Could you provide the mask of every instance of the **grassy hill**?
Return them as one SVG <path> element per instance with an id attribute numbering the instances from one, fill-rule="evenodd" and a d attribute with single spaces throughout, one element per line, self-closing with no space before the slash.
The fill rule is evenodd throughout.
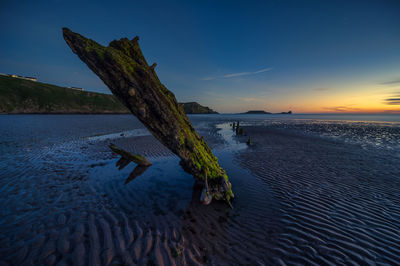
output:
<path id="1" fill-rule="evenodd" d="M 81 91 L 49 84 L 4 76 L 0 76 L 0 113 L 80 113 L 84 114 L 97 113 L 130 113 L 128 109 L 119 102 L 115 96 L 106 94 L 83 91 Z M 199 113 L 206 114 L 216 112 L 195 102 L 181 103 L 186 113 L 191 114 Z"/>
<path id="2" fill-rule="evenodd" d="M 49 84 L 8 77 L 4 76 L 0 76 L 0 113 L 128 113 L 129 111 L 112 95 L 90 92 L 74 90 L 69 88 L 61 87 Z"/>

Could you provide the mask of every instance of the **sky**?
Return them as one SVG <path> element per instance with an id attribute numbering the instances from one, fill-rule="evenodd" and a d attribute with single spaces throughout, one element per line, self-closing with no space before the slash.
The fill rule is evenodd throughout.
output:
<path id="1" fill-rule="evenodd" d="M 106 46 L 113 39 L 140 37 L 140 46 L 149 64 L 157 63 L 156 71 L 163 84 L 172 91 L 180 102 L 196 101 L 222 113 L 232 113 L 250 110 L 264 110 L 272 112 L 292 111 L 298 113 L 400 113 L 400 0 L 324 1 L 145 1 L 13 1 L 0 0 L 0 73 L 6 73 L 37 77 L 39 81 L 64 86 L 82 87 L 86 90 L 107 93 L 111 92 L 102 82 L 69 48 L 62 37 L 62 27 L 67 27 Z"/>

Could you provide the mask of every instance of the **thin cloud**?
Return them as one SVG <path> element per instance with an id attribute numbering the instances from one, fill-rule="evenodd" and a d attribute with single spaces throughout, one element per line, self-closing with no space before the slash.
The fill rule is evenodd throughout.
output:
<path id="1" fill-rule="evenodd" d="M 324 109 L 331 111 L 338 112 L 350 112 L 359 111 L 360 109 L 361 108 L 357 108 L 346 106 L 336 106 L 334 107 L 325 107 Z"/>
<path id="2" fill-rule="evenodd" d="M 207 77 L 200 79 L 203 80 L 207 81 L 209 80 L 222 79 L 235 78 L 233 77 L 245 76 L 254 75 L 266 72 L 272 70 L 272 68 L 265 68 L 260 70 L 252 72 L 243 72 L 227 74 L 222 76 L 212 77 Z"/>
<path id="3" fill-rule="evenodd" d="M 262 69 L 258 71 L 253 72 L 252 74 L 257 74 L 265 72 L 270 71 L 273 69 L 271 68 L 266 68 Z"/>
<path id="4" fill-rule="evenodd" d="M 387 110 L 383 111 L 383 113 L 394 114 L 400 114 L 400 110 Z"/>
<path id="5" fill-rule="evenodd" d="M 397 80 L 393 80 L 380 83 L 380 85 L 393 85 L 400 84 L 400 79 L 395 79 Z"/>
<path id="6" fill-rule="evenodd" d="M 238 73 L 228 74 L 221 77 L 223 78 L 230 78 L 235 77 L 249 75 L 253 73 L 250 72 L 240 72 L 242 73 Z"/>
<path id="7" fill-rule="evenodd" d="M 384 100 L 385 102 L 385 104 L 390 105 L 400 105 L 400 97 L 398 98 L 388 98 Z"/>
<path id="8" fill-rule="evenodd" d="M 400 105 L 400 94 L 395 94 L 397 95 L 393 95 L 385 99 L 384 98 L 384 103 L 388 105 Z"/>

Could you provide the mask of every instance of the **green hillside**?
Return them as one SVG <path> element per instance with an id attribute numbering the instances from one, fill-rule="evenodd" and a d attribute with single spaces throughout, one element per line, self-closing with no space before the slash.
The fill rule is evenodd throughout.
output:
<path id="1" fill-rule="evenodd" d="M 0 113 L 128 113 L 129 111 L 112 95 L 90 92 L 76 90 L 44 83 L 31 81 L 4 76 L 0 76 Z"/>
<path id="2" fill-rule="evenodd" d="M 129 110 L 120 103 L 115 96 L 107 94 L 97 93 L 85 91 L 81 91 L 49 84 L 4 76 L 0 76 L 0 113 L 92 113 L 129 113 Z M 188 103 L 180 103 L 187 114 L 208 114 L 216 112 L 195 102 Z"/>

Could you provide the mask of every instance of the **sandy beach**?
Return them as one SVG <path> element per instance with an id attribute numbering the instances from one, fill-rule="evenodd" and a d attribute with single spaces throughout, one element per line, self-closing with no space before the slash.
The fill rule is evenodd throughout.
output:
<path id="1" fill-rule="evenodd" d="M 399 252 L 400 248 L 399 234 L 400 202 L 398 196 L 400 181 L 400 170 L 398 164 L 398 154 L 368 149 L 363 149 L 360 145 L 343 143 L 339 141 L 295 134 L 286 131 L 269 129 L 264 127 L 246 127 L 246 132 L 254 138 L 254 146 L 239 156 L 241 165 L 273 188 L 275 198 L 280 204 L 281 225 L 282 231 L 273 252 L 287 264 L 337 264 L 354 265 L 397 264 L 400 260 Z"/>
<path id="2" fill-rule="evenodd" d="M 0 1 L 0 266 L 126 266 L 232 266 L 366 265 L 377 266 L 400 265 L 400 0 L 300 1 L 296 0 L 246 1 L 72 1 Z"/>
<path id="3" fill-rule="evenodd" d="M 396 265 L 400 259 L 400 203 L 398 195 L 400 188 L 399 154 L 390 141 L 399 137 L 399 128 L 393 125 L 361 124 L 344 123 L 332 136 L 324 134 L 341 123 L 331 122 L 265 121 L 261 119 L 244 119 L 243 126 L 246 136 L 236 136 L 230 125 L 232 118 L 220 116 L 191 116 L 194 126 L 211 147 L 229 176 L 236 196 L 232 209 L 224 203 L 216 202 L 204 207 L 199 201 L 200 192 L 195 186 L 193 178 L 181 170 L 178 159 L 145 130 L 134 117 L 125 116 L 35 116 L 31 124 L 27 124 L 22 116 L 13 122 L 21 125 L 4 129 L 4 137 L 1 143 L 0 184 L 0 265 L 265 265 L 332 265 Z M 148 157 L 153 163 L 143 174 L 126 182 L 134 167 L 133 163 L 120 171 L 115 166 L 118 159 L 108 148 L 109 143 Z M 342 132 L 355 132 L 361 128 L 370 136 L 370 142 L 363 140 L 358 142 Z M 374 132 L 391 132 L 384 143 L 373 146 Z M 48 130 L 38 134 L 35 127 L 40 122 L 40 127 Z M 51 127 L 53 118 L 64 126 Z M 67 129 L 74 125 L 74 133 L 70 134 Z M 245 144 L 249 136 L 252 140 L 251 146 Z M 2 115 L 3 123 L 11 117 Z"/>

